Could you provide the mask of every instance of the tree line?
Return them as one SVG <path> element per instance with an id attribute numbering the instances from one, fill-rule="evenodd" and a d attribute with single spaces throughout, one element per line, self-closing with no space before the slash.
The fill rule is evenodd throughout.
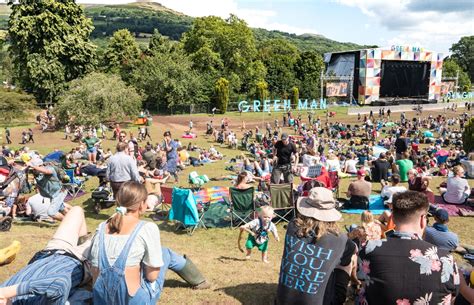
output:
<path id="1" fill-rule="evenodd" d="M 147 45 L 139 44 L 132 33 L 126 29 L 117 29 L 104 47 L 99 47 L 89 40 L 94 29 L 91 19 L 87 18 L 82 7 L 73 2 L 25 1 L 13 6 L 8 25 L 8 54 L 2 59 L 4 68 L 14 84 L 34 96 L 40 104 L 55 104 L 60 122 L 73 120 L 77 123 L 95 124 L 101 120 L 120 120 L 137 113 L 141 107 L 166 113 L 174 107 L 205 104 L 225 112 L 230 101 L 249 99 L 288 99 L 297 96 L 304 98 L 319 98 L 320 75 L 324 65 L 321 53 L 313 51 L 301 51 L 289 39 L 277 38 L 257 40 L 253 31 L 244 21 L 232 15 L 226 19 L 212 16 L 193 19 L 188 31 L 184 32 L 179 40 L 172 40 L 155 29 Z M 452 71 L 458 68 L 462 70 L 471 63 L 462 61 L 463 49 L 450 58 Z"/>

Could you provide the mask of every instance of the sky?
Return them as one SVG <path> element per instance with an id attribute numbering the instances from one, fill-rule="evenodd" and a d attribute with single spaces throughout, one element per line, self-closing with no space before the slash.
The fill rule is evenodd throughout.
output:
<path id="1" fill-rule="evenodd" d="M 450 46 L 464 36 L 474 35 L 474 0 L 468 0 L 157 0 L 163 5 L 167 7 L 194 17 L 213 15 L 225 18 L 231 13 L 246 21 L 250 26 L 299 34 L 307 33 L 320 34 L 337 41 L 371 45 L 386 46 L 398 45 L 407 46 L 418 46 L 430 50 L 448 54 Z M 117 4 L 133 2 L 132 0 L 78 0 L 79 3 L 98 3 Z"/>

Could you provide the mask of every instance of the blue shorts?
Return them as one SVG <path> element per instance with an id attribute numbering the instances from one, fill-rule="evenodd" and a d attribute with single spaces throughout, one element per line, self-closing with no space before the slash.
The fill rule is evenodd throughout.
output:
<path id="1" fill-rule="evenodd" d="M 87 149 L 88 153 L 92 154 L 97 153 L 97 149 L 95 146 Z"/>

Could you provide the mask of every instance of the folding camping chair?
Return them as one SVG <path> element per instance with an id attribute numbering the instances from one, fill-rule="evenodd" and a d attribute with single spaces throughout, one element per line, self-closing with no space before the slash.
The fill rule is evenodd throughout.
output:
<path id="1" fill-rule="evenodd" d="M 234 226 L 234 217 L 235 215 L 238 224 L 246 223 L 252 220 L 255 211 L 254 198 L 254 187 L 246 189 L 240 189 L 233 187 L 229 188 L 231 203 L 230 201 L 231 221 L 231 228 L 235 227 Z"/>
<path id="2" fill-rule="evenodd" d="M 76 198 L 80 191 L 85 191 L 85 180 L 79 179 L 79 178 L 75 176 L 74 169 L 65 169 L 65 173 L 69 178 L 69 182 L 67 183 L 63 183 L 63 185 L 68 195 L 69 195 L 74 199 Z"/>
<path id="3" fill-rule="evenodd" d="M 275 212 L 277 219 L 275 225 L 282 221 L 290 222 L 286 217 L 290 215 L 294 217 L 295 208 L 293 196 L 293 186 L 291 182 L 287 184 L 270 184 L 270 194 L 271 204 Z M 276 212 L 283 211 L 283 215 Z"/>
<path id="4" fill-rule="evenodd" d="M 172 203 L 171 208 L 169 214 L 169 220 L 173 220 L 178 221 L 181 225 L 176 228 L 183 227 L 189 235 L 192 235 L 196 229 L 200 226 L 206 228 L 203 222 L 205 211 L 203 207 L 199 213 L 198 206 L 194 197 L 190 189 L 184 189 L 174 188 L 172 194 Z"/>

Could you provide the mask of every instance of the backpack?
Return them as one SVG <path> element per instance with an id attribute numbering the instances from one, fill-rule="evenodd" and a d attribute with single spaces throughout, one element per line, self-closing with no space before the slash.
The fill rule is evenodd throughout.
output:
<path id="1" fill-rule="evenodd" d="M 263 222 L 261 218 L 259 218 L 259 229 L 257 230 L 255 239 L 256 243 L 260 245 L 264 243 L 269 240 L 268 233 L 268 229 L 269 231 L 271 224 L 271 220 L 269 223 L 267 227 L 266 228 L 263 226 Z"/>

